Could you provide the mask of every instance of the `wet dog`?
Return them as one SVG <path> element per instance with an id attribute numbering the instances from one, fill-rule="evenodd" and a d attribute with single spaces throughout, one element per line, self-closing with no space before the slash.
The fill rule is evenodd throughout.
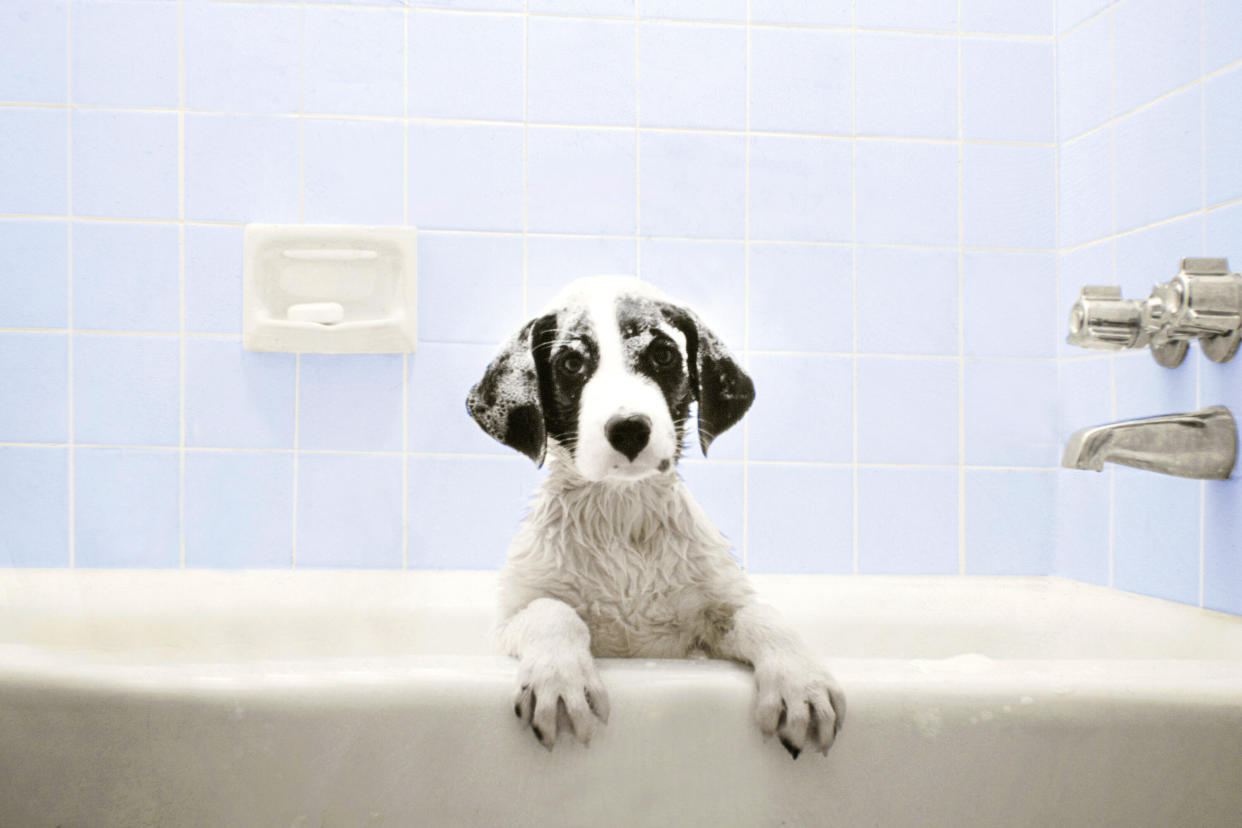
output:
<path id="1" fill-rule="evenodd" d="M 697 434 L 704 455 L 715 437 L 741 420 L 754 398 L 753 382 L 721 342 L 694 313 L 638 279 L 600 275 L 571 282 L 541 315 L 529 321 L 505 344 L 467 398 L 468 412 L 489 435 L 549 468 L 527 516 L 511 545 L 501 579 L 499 641 L 519 663 L 515 713 L 549 750 L 566 724 L 584 744 L 609 714 L 609 697 L 595 666 L 594 657 L 706 657 L 732 659 L 753 666 L 757 690 L 755 717 L 765 737 L 776 734 L 794 759 L 806 748 L 827 752 L 845 717 L 845 698 L 837 682 L 771 608 L 759 602 L 721 534 L 712 525 L 676 472 L 693 404 L 697 406 Z"/>

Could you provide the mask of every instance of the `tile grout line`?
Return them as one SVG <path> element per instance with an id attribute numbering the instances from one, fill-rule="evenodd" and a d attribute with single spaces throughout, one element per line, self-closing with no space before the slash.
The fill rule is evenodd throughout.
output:
<path id="1" fill-rule="evenodd" d="M 720 465 L 785 466 L 831 468 L 849 468 L 852 464 L 850 460 L 824 461 L 782 459 L 715 459 L 709 460 L 688 458 L 684 462 L 694 465 Z M 195 446 L 186 446 L 186 453 L 215 454 L 231 453 L 244 454 L 293 454 L 293 447 L 281 448 Z M 298 448 L 300 455 L 398 457 L 403 453 L 400 449 L 382 450 L 338 449 L 312 449 Z M 77 448 L 123 451 L 177 452 L 181 448 L 175 444 L 156 445 L 104 443 L 78 443 Z M 409 451 L 411 457 L 486 459 L 504 459 L 509 456 L 502 453 L 435 451 Z M 860 468 L 922 470 L 954 470 L 958 467 L 955 463 L 939 464 L 886 463 L 859 463 Z M 968 470 L 1007 471 L 1020 473 L 1055 471 L 1058 466 L 967 465 Z M 45 448 L 64 448 L 68 444 L 63 442 L 34 442 L 0 441 L 0 447 Z"/>
<path id="2" fill-rule="evenodd" d="M 523 0 L 522 35 L 522 222 L 521 237 L 522 259 L 521 308 L 523 324 L 529 317 L 528 277 L 529 239 L 528 212 L 528 135 L 529 131 L 528 112 L 529 64 L 529 16 L 527 12 L 528 0 Z"/>
<path id="3" fill-rule="evenodd" d="M 1201 214 L 1200 225 L 1201 242 L 1200 255 L 1207 256 L 1207 147 L 1206 54 L 1203 46 L 1206 35 L 1206 17 L 1202 1 L 1199 5 L 1200 20 L 1199 31 L 1200 52 L 1199 56 L 1200 114 L 1200 156 Z M 1207 480 L 1200 481 L 1199 504 L 1198 583 L 1198 606 L 1202 608 L 1204 604 L 1206 541 L 1206 516 Z M 1203 405 L 1202 383 L 1203 375 L 1203 360 L 1199 359 L 1196 374 L 1196 400 L 1199 406 Z"/>
<path id="4" fill-rule="evenodd" d="M 1119 239 L 1201 214 L 1235 207 L 1242 204 L 1242 196 L 1147 223 L 1059 249 L 974 245 L 963 245 L 962 249 L 968 252 L 1041 254 L 1057 254 L 1074 252 L 1101 242 Z M 182 223 L 188 226 L 243 228 L 247 222 L 199 219 L 188 220 L 143 218 L 120 216 L 91 216 L 75 215 L 75 222 L 166 225 Z M 522 230 L 462 229 L 432 226 L 421 231 L 428 235 L 487 236 L 521 236 Z M 530 231 L 528 235 L 535 238 L 605 240 L 631 240 L 634 234 L 580 233 Z M 816 241 L 782 238 L 752 239 L 751 244 L 813 247 L 852 247 L 853 241 Z M 887 242 L 868 242 L 866 246 L 879 248 L 936 251 L 957 251 L 958 244 L 945 245 Z M 742 243 L 742 237 L 675 236 L 650 234 L 647 239 L 671 242 Z M 66 217 L 61 214 L 0 212 L 0 219 L 18 219 L 32 221 L 63 221 Z M 971 145 L 971 141 L 964 141 L 963 145 Z"/>
<path id="5" fill-rule="evenodd" d="M 445 16 L 467 16 L 513 17 L 526 13 L 533 17 L 586 21 L 627 22 L 634 18 L 618 14 L 597 14 L 554 11 L 525 11 L 484 8 L 452 8 L 430 5 L 426 10 Z M 725 28 L 740 28 L 746 25 L 745 19 L 704 19 L 689 17 L 669 17 L 649 16 L 642 19 L 648 22 L 688 26 L 711 26 Z M 948 37 L 955 34 L 955 30 L 872 26 L 857 28 L 862 32 L 892 35 L 911 35 L 931 37 Z M 851 28 L 846 25 L 782 22 L 753 21 L 752 25 L 759 28 L 846 32 Z M 981 31 L 961 31 L 964 37 L 986 39 L 1037 41 L 1051 40 L 1056 34 L 1039 34 Z M 366 13 L 379 12 L 393 9 L 391 4 L 381 2 L 353 3 L 337 0 L 337 2 L 316 2 L 319 7 L 357 10 Z M 234 5 L 271 5 L 284 4 L 288 0 L 214 0 Z M 393 0 L 408 8 L 414 8 L 402 0 Z"/>
<path id="6" fill-rule="evenodd" d="M 1114 587 L 1116 556 L 1115 551 L 1117 499 L 1116 493 L 1117 475 L 1115 469 L 1109 468 L 1108 552 L 1107 584 L 1110 588 Z M 1117 222 L 1116 185 L 1116 131 L 1111 121 L 1102 128 L 1108 129 L 1109 149 L 1108 153 L 1109 169 L 1110 238 L 1116 236 Z M 1109 30 L 1109 112 L 1114 114 L 1116 105 L 1116 82 L 1115 15 L 1111 6 L 1107 9 Z M 1110 418 L 1115 422 L 1117 405 L 1116 354 L 1109 360 Z M 1118 284 L 1117 244 L 1112 243 L 1111 255 L 1113 284 Z"/>
<path id="7" fill-rule="evenodd" d="M 1053 243 L 1056 250 L 1053 259 L 1053 308 L 1059 309 L 1061 298 L 1060 211 L 1060 161 L 1059 76 L 1058 72 L 1060 37 L 1057 33 L 1057 16 L 1056 3 L 1052 2 L 1053 29 L 1054 35 L 1052 43 L 1052 102 L 1053 166 Z M 1062 431 L 1062 348 L 1057 332 L 1059 328 L 1053 327 L 1053 352 L 1057 357 L 1054 370 L 1054 430 L 1059 445 Z M 1053 530 L 1051 557 L 1048 567 L 1050 575 L 1058 575 L 1060 553 L 1060 504 L 1061 476 L 1053 475 L 1053 505 L 1051 519 Z"/>
<path id="8" fill-rule="evenodd" d="M 76 473 L 74 371 L 74 338 L 73 200 L 73 147 L 72 132 L 73 112 L 70 108 L 66 114 L 66 217 L 67 306 L 66 331 L 66 391 L 67 411 L 66 434 L 67 440 L 68 566 L 73 569 L 76 565 Z M 72 103 L 72 42 L 72 3 L 66 3 L 66 103 Z"/>
<path id="9" fill-rule="evenodd" d="M 1116 105 L 1115 100 L 1110 100 L 1110 118 L 1064 141 L 1065 144 L 1072 144 L 1101 132 L 1105 129 L 1127 118 L 1149 109 L 1171 98 L 1189 91 L 1197 85 L 1218 76 L 1242 67 L 1242 57 L 1209 72 L 1202 72 L 1198 78 L 1162 93 L 1153 98 L 1123 112 L 1113 112 Z"/>
<path id="10" fill-rule="evenodd" d="M 750 254 L 751 250 L 750 233 L 751 136 L 751 54 L 752 38 L 751 15 L 751 0 L 746 0 L 745 51 L 745 132 L 746 136 L 744 186 L 743 271 L 743 341 L 747 354 L 743 357 L 745 366 L 750 369 L 750 335 L 751 319 L 750 309 L 751 289 Z M 750 456 L 750 418 L 744 418 L 742 434 L 742 520 L 740 556 L 742 569 L 747 571 L 749 564 L 749 475 L 751 463 Z"/>
<path id="11" fill-rule="evenodd" d="M 959 35 L 957 39 L 957 260 L 956 286 L 957 292 L 957 456 L 958 575 L 965 575 L 967 558 L 966 539 L 966 523 L 967 519 L 966 498 L 965 450 L 966 432 L 965 418 L 964 297 L 963 270 L 964 264 L 964 188 L 963 67 L 963 40 L 961 36 L 961 24 L 963 0 L 957 0 L 957 19 Z"/>
<path id="12" fill-rule="evenodd" d="M 134 113 L 173 114 L 180 112 L 196 115 L 238 118 L 254 118 L 350 121 L 393 123 L 407 122 L 440 126 L 517 127 L 527 125 L 535 129 L 623 132 L 636 128 L 626 124 L 582 123 L 514 120 L 510 119 L 454 118 L 422 116 L 373 115 L 352 113 L 322 112 L 243 111 L 164 107 L 146 107 L 26 101 L 0 101 L 0 108 L 35 108 Z M 638 126 L 639 132 L 744 137 L 748 135 L 769 137 L 829 141 L 845 141 L 856 140 L 890 143 L 921 144 L 957 144 L 957 139 L 906 135 L 823 133 L 756 129 L 750 130 L 707 127 L 670 127 L 654 125 Z M 1038 148 L 1052 148 L 1052 142 L 971 138 L 963 141 L 968 145 Z"/>
<path id="13" fill-rule="evenodd" d="M 901 352 L 827 351 L 738 348 L 737 352 L 746 355 L 771 356 L 805 356 L 849 359 L 855 355 L 868 358 L 914 361 L 942 361 L 958 359 L 956 353 L 925 354 Z M 98 336 L 133 337 L 176 337 L 182 334 L 175 330 L 160 331 L 78 328 L 36 328 L 0 326 L 0 333 L 83 334 Z M 966 361 L 1020 363 L 1055 363 L 1058 357 L 1052 356 L 980 356 L 966 355 Z M 183 335 L 188 338 L 241 340 L 243 335 L 239 332 L 211 332 L 187 331 Z M 492 346 L 496 343 L 462 340 L 425 339 L 420 341 L 425 344 L 465 347 Z M 1109 356 L 1088 354 L 1063 357 L 1072 361 L 1102 361 Z"/>
<path id="14" fill-rule="evenodd" d="M 291 551 L 290 568 L 296 568 L 297 564 L 300 457 L 300 409 L 302 353 L 294 353 L 294 387 L 292 469 L 293 477 L 291 519 Z M 302 116 L 305 103 L 306 0 L 300 0 L 299 9 L 298 111 L 298 220 L 300 224 L 305 222 L 305 183 L 304 120 Z"/>
<path id="15" fill-rule="evenodd" d="M 859 418 L 859 346 L 857 297 L 858 293 L 857 194 L 857 32 L 856 28 L 857 0 L 851 1 L 850 56 L 850 107 L 851 133 L 856 137 L 851 140 L 851 357 L 851 421 L 852 491 L 853 495 L 852 512 L 852 554 L 851 571 L 856 575 L 860 570 L 860 552 L 861 532 L 860 523 Z"/>
<path id="16" fill-rule="evenodd" d="M 402 374 L 401 422 L 402 432 L 401 468 L 402 490 L 401 513 L 401 569 L 408 569 L 409 521 L 409 352 L 402 354 L 401 366 Z M 403 3 L 402 18 L 403 55 L 402 82 L 403 93 L 402 102 L 403 115 L 402 122 L 402 225 L 409 228 L 409 22 L 410 8 Z M 417 269 L 417 251 L 414 258 Z"/>
<path id="17" fill-rule="evenodd" d="M 641 92 L 640 45 L 639 47 L 640 31 L 638 9 L 636 3 L 634 15 L 634 67 L 635 89 L 634 93 L 635 107 L 634 125 L 635 165 L 635 212 L 634 235 L 635 257 L 635 275 L 642 279 L 641 207 Z"/>
<path id="18" fill-rule="evenodd" d="M 179 320 L 178 342 L 179 356 L 179 535 L 179 567 L 184 569 L 186 565 L 186 410 L 186 248 L 185 207 L 185 103 L 184 0 L 177 0 L 178 71 L 178 240 L 178 286 Z"/>
<path id="19" fill-rule="evenodd" d="M 75 221 L 105 223 L 162 225 L 183 223 L 188 226 L 232 228 L 243 229 L 247 222 L 197 219 L 180 222 L 176 219 L 161 219 L 115 216 L 75 216 Z M 421 232 L 433 235 L 518 237 L 523 234 L 521 230 L 460 229 L 443 227 L 430 227 Z M 634 234 L 582 233 L 531 231 L 527 234 L 534 238 L 599 240 L 632 240 Z M 751 238 L 751 244 L 817 247 L 852 247 L 853 241 L 815 241 L 784 238 Z M 740 236 L 702 237 L 646 234 L 644 239 L 673 242 L 742 244 L 743 240 Z M 1060 252 L 1052 248 L 1033 248 L 966 245 L 964 249 L 971 251 L 1002 253 L 1049 254 Z M 958 246 L 891 242 L 868 242 L 867 247 L 938 251 L 956 250 Z M 34 221 L 61 221 L 65 216 L 41 213 L 0 213 L 0 219 L 18 219 Z M 1197 209 L 1184 214 L 1134 228 L 1125 233 L 1136 232 L 1199 213 Z M 1209 207 L 1208 211 L 1235 206 L 1242 202 L 1241 196 Z M 1095 241 L 1078 246 L 1088 246 Z"/>

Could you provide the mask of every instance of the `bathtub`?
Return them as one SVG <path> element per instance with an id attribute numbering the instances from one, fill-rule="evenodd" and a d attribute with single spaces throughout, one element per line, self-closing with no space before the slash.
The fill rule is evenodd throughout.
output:
<path id="1" fill-rule="evenodd" d="M 791 759 L 776 741 L 764 741 L 751 719 L 752 682 L 749 670 L 731 663 L 697 660 L 603 660 L 600 667 L 612 698 L 612 718 L 587 749 L 564 735 L 554 751 L 546 752 L 512 715 L 514 663 L 488 648 L 495 574 L 450 572 L 0 571 L 0 826 L 809 826 L 1238 825 L 1242 814 L 1242 618 L 1052 578 L 756 576 L 753 581 L 831 665 L 849 695 L 849 721 L 832 753 Z"/>

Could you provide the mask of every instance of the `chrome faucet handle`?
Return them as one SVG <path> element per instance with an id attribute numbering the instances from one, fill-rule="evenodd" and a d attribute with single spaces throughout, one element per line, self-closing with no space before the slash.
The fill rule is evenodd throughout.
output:
<path id="1" fill-rule="evenodd" d="M 1143 347 L 1148 344 L 1150 336 L 1144 325 L 1144 303 L 1131 299 L 1123 299 L 1120 288 L 1116 286 L 1084 286 L 1070 312 L 1068 343 L 1082 347 L 1095 349 L 1118 350 Z"/>
<path id="2" fill-rule="evenodd" d="M 1242 335 L 1242 275 L 1229 272 L 1227 258 L 1186 258 L 1181 261 L 1180 272 L 1169 282 L 1157 286 L 1149 302 L 1155 300 L 1158 294 L 1166 312 L 1164 327 L 1171 338 L 1180 339 L 1198 338 L 1206 356 L 1216 362 L 1227 362 L 1235 353 Z"/>
<path id="3" fill-rule="evenodd" d="M 1165 367 L 1176 367 L 1184 360 L 1191 339 L 1198 338 L 1206 356 L 1216 362 L 1226 362 L 1234 356 L 1242 339 L 1242 274 L 1230 273 L 1227 260 L 1222 258 L 1184 258 L 1177 275 L 1167 282 L 1156 284 L 1146 301 L 1122 299 L 1120 288 L 1113 286 L 1086 286 L 1070 312 L 1068 343 L 1082 347 L 1115 350 L 1150 347 L 1157 362 Z"/>

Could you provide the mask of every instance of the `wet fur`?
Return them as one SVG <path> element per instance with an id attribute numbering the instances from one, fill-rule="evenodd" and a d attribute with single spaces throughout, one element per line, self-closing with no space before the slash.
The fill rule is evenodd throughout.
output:
<path id="1" fill-rule="evenodd" d="M 705 452 L 715 436 L 741 419 L 754 395 L 749 377 L 693 313 L 634 279 L 594 277 L 576 282 L 509 341 L 467 399 L 471 415 L 491 435 L 548 466 L 548 474 L 536 491 L 531 510 L 510 546 L 502 573 L 498 638 L 505 651 L 519 659 L 516 714 L 550 750 L 560 730 L 570 728 L 585 743 L 608 717 L 609 701 L 593 657 L 710 657 L 735 659 L 754 666 L 757 686 L 756 719 L 765 736 L 776 734 L 794 759 L 806 746 L 826 752 L 844 718 L 845 700 L 840 688 L 771 607 L 760 605 L 728 546 L 671 467 L 680 454 L 690 401 L 698 402 L 700 444 Z M 676 435 L 673 445 L 659 444 L 671 457 L 641 455 L 626 464 L 618 453 L 613 474 L 599 465 L 602 420 L 584 417 L 581 402 L 593 375 L 578 386 L 555 374 L 555 360 L 569 346 L 586 355 L 589 370 L 623 370 L 616 399 L 607 398 L 609 377 L 600 378 L 604 403 L 625 412 L 637 407 Z M 676 370 L 656 370 L 641 360 L 654 339 L 675 343 L 681 360 Z M 601 315 L 616 313 L 615 329 Z M 618 342 L 597 341 L 612 334 Z"/>

